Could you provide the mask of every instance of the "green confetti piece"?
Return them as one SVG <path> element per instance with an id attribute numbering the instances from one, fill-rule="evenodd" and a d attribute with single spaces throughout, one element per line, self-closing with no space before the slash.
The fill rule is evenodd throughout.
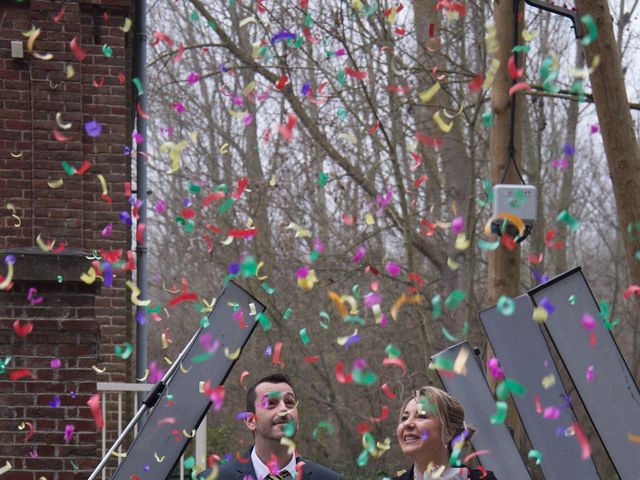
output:
<path id="1" fill-rule="evenodd" d="M 232 197 L 228 197 L 225 202 L 219 206 L 218 211 L 218 212 L 222 214 L 224 213 L 233 205 L 234 201 Z"/>
<path id="2" fill-rule="evenodd" d="M 305 18 L 304 25 L 307 27 L 311 27 L 315 24 L 314 23 L 312 16 L 310 12 L 308 12 Z"/>
<path id="3" fill-rule="evenodd" d="M 512 52 L 515 53 L 527 53 L 529 52 L 531 48 L 530 45 L 526 44 L 524 45 L 517 45 L 512 48 Z"/>
<path id="4" fill-rule="evenodd" d="M 326 320 L 326 322 L 320 321 L 320 326 L 325 329 L 328 329 L 331 321 L 331 318 L 329 314 L 325 311 L 320 311 L 319 316 Z"/>
<path id="5" fill-rule="evenodd" d="M 454 363 L 454 359 L 449 359 L 438 357 L 430 363 L 429 368 L 432 369 L 449 371 L 453 371 Z"/>
<path id="6" fill-rule="evenodd" d="M 283 319 L 286 320 L 290 317 L 292 313 L 292 309 L 291 308 L 287 308 L 283 315 Z"/>
<path id="7" fill-rule="evenodd" d="M 131 343 L 127 342 L 123 345 L 124 346 L 118 345 L 115 346 L 115 354 L 119 357 L 125 360 L 129 358 L 131 355 L 133 351 L 133 347 Z"/>
<path id="8" fill-rule="evenodd" d="M 459 340 L 458 338 L 453 335 L 444 327 L 443 326 L 441 330 L 446 339 L 451 342 L 455 342 Z"/>
<path id="9" fill-rule="evenodd" d="M 357 323 L 361 325 L 365 325 L 365 319 L 359 316 L 355 315 L 348 315 L 344 317 L 344 322 L 349 323 Z"/>
<path id="10" fill-rule="evenodd" d="M 288 438 L 290 438 L 294 436 L 296 430 L 295 423 L 293 420 L 288 420 L 290 421 L 286 423 L 283 428 L 283 434 Z"/>
<path id="11" fill-rule="evenodd" d="M 277 288 L 271 287 L 265 282 L 262 282 L 261 287 L 262 285 L 263 290 L 269 294 L 269 295 L 273 295 L 275 293 L 276 289 Z"/>
<path id="12" fill-rule="evenodd" d="M 346 81 L 345 72 L 343 69 L 338 72 L 338 76 L 337 77 L 338 81 L 342 86 L 346 86 Z"/>
<path id="13" fill-rule="evenodd" d="M 360 454 L 357 459 L 357 464 L 359 467 L 363 467 L 367 464 L 369 455 L 367 451 L 368 450 L 363 450 Z"/>
<path id="14" fill-rule="evenodd" d="M 257 273 L 257 264 L 255 258 L 249 255 L 244 257 L 240 265 L 240 273 L 243 278 L 247 278 L 255 276 Z"/>
<path id="15" fill-rule="evenodd" d="M 217 26 L 216 25 L 213 21 L 209 20 L 207 20 L 207 25 L 214 30 L 217 30 Z"/>
<path id="16" fill-rule="evenodd" d="M 337 110 L 337 115 L 341 120 L 345 120 L 348 116 L 348 113 L 346 109 L 342 107 L 339 107 Z"/>
<path id="17" fill-rule="evenodd" d="M 476 198 L 476 202 L 479 206 L 483 207 L 493 203 L 493 190 L 489 179 L 484 179 L 482 183 L 483 183 L 483 187 L 486 195 L 486 199 Z"/>
<path id="18" fill-rule="evenodd" d="M 454 310 L 458 308 L 465 299 L 466 295 L 464 291 L 460 290 L 453 290 L 450 294 L 445 301 L 445 307 L 450 310 Z"/>
<path id="19" fill-rule="evenodd" d="M 300 48 L 303 43 L 304 39 L 302 36 L 299 36 L 293 45 L 290 46 L 295 49 Z"/>
<path id="20" fill-rule="evenodd" d="M 581 39 L 582 46 L 588 46 L 596 40 L 598 36 L 598 29 L 596 23 L 594 19 L 590 14 L 587 14 L 581 17 L 582 24 L 583 22 L 588 30 L 588 34 Z"/>
<path id="21" fill-rule="evenodd" d="M 103 44 L 102 48 L 102 52 L 106 57 L 111 58 L 113 55 L 113 51 L 111 47 L 107 44 Z"/>
<path id="22" fill-rule="evenodd" d="M 496 401 L 496 413 L 490 417 L 491 424 L 496 424 L 503 423 L 506 419 L 508 407 L 506 402 L 502 401 Z"/>
<path id="23" fill-rule="evenodd" d="M 328 435 L 329 435 L 333 434 L 335 429 L 333 425 L 327 421 L 320 421 L 316 427 L 314 429 L 312 435 L 312 436 L 315 440 L 319 434 L 320 431 L 326 431 Z"/>
<path id="24" fill-rule="evenodd" d="M 389 358 L 399 358 L 401 355 L 401 350 L 397 347 L 390 343 L 385 348 L 385 352 Z"/>
<path id="25" fill-rule="evenodd" d="M 576 304 L 576 295 L 570 295 L 568 299 L 569 304 L 573 306 L 577 305 Z"/>
<path id="26" fill-rule="evenodd" d="M 499 299 L 497 303 L 496 307 L 500 313 L 504 316 L 510 316 L 514 313 L 515 309 L 515 302 L 510 298 L 504 295 L 502 295 Z"/>
<path id="27" fill-rule="evenodd" d="M 498 385 L 496 389 L 496 394 L 499 399 L 504 400 L 508 397 L 509 393 L 516 395 L 521 396 L 526 392 L 526 388 L 521 384 L 514 380 L 509 378 L 507 378 Z"/>
<path id="28" fill-rule="evenodd" d="M 560 87 L 556 85 L 553 84 L 553 81 L 557 78 L 558 72 L 554 69 L 544 81 L 542 85 L 543 89 L 551 93 L 557 93 L 560 91 Z"/>
<path id="29" fill-rule="evenodd" d="M 489 111 L 490 112 L 486 112 L 481 115 L 483 126 L 488 128 L 493 126 L 493 113 Z"/>
<path id="30" fill-rule="evenodd" d="M 192 11 L 190 15 L 190 20 L 193 21 L 198 21 L 200 18 L 199 13 L 196 11 Z"/>
<path id="31" fill-rule="evenodd" d="M 58 283 L 62 283 L 63 281 L 63 277 L 62 275 L 58 275 L 57 277 L 57 281 Z"/>
<path id="32" fill-rule="evenodd" d="M 268 52 L 269 48 L 268 46 L 264 46 L 259 49 L 257 54 L 258 58 L 265 57 Z"/>
<path id="33" fill-rule="evenodd" d="M 204 328 L 205 328 L 211 325 L 210 324 L 208 317 L 204 316 L 203 316 L 200 321 L 200 326 Z"/>
<path id="34" fill-rule="evenodd" d="M 192 193 L 196 193 L 196 194 L 201 192 L 201 186 L 197 185 L 193 183 L 190 183 L 189 188 L 189 192 Z"/>
<path id="35" fill-rule="evenodd" d="M 315 249 L 310 253 L 309 258 L 311 262 L 315 262 L 319 257 L 320 253 L 316 250 Z"/>
<path id="36" fill-rule="evenodd" d="M 431 300 L 432 308 L 432 318 L 435 319 L 439 318 L 442 314 L 441 296 L 439 294 L 434 296 Z"/>
<path id="37" fill-rule="evenodd" d="M 256 315 L 256 319 L 260 324 L 265 332 L 269 330 L 271 327 L 271 322 L 270 320 L 264 312 L 261 312 Z"/>
<path id="38" fill-rule="evenodd" d="M 74 470 L 79 470 L 79 466 L 73 461 L 71 460 L 70 462 Z"/>
<path id="39" fill-rule="evenodd" d="M 193 358 L 192 362 L 198 364 L 196 363 L 201 363 L 207 360 L 211 357 L 211 354 L 207 352 L 202 354 L 201 354 Z"/>
<path id="40" fill-rule="evenodd" d="M 378 6 L 376 2 L 373 2 L 369 9 L 365 12 L 365 18 L 367 18 L 371 15 L 377 10 Z"/>
<path id="41" fill-rule="evenodd" d="M 136 76 L 132 81 L 134 84 L 136 88 L 137 92 L 137 96 L 144 94 L 144 90 L 141 82 Z"/>
<path id="42" fill-rule="evenodd" d="M 528 458 L 531 459 L 535 459 L 536 463 L 536 465 L 540 465 L 541 463 L 542 454 L 538 450 L 532 449 L 528 452 Z"/>
<path id="43" fill-rule="evenodd" d="M 499 247 L 500 243 L 500 240 L 493 242 L 486 241 L 482 239 L 478 239 L 477 244 L 478 242 L 478 247 L 482 250 L 491 251 L 495 250 Z"/>
<path id="44" fill-rule="evenodd" d="M 557 221 L 565 223 L 571 231 L 576 231 L 580 225 L 580 221 L 574 217 L 566 209 L 561 211 L 558 215 L 556 219 Z"/>
<path id="45" fill-rule="evenodd" d="M 541 77 L 543 81 L 547 79 L 549 75 L 552 70 L 552 68 L 554 61 L 552 57 L 546 56 L 541 63 L 539 72 Z"/>
<path id="46" fill-rule="evenodd" d="M 634 257 L 635 255 L 636 260 L 640 261 L 640 250 L 638 251 L 636 251 Z"/>
<path id="47" fill-rule="evenodd" d="M 586 100 L 586 95 L 584 91 L 583 84 L 584 83 L 580 80 L 575 80 L 577 81 L 574 81 L 570 88 L 570 92 L 574 94 L 578 95 L 578 102 L 583 104 Z"/>
<path id="48" fill-rule="evenodd" d="M 306 345 L 310 342 L 306 328 L 304 328 L 299 331 L 299 334 L 304 345 Z"/>
<path id="49" fill-rule="evenodd" d="M 62 164 L 62 166 L 65 171 L 68 175 L 74 175 L 76 172 L 76 170 L 65 161 L 63 161 Z"/>
<path id="50" fill-rule="evenodd" d="M 196 462 L 194 457 L 192 456 L 190 456 L 184 460 L 183 464 L 185 469 L 189 470 L 193 468 L 195 466 Z"/>
<path id="51" fill-rule="evenodd" d="M 327 184 L 328 180 L 328 176 L 326 173 L 322 172 L 320 172 L 319 176 L 316 182 L 319 187 L 322 188 Z"/>
<path id="52" fill-rule="evenodd" d="M 615 318 L 613 322 L 610 322 L 607 320 L 604 321 L 604 325 L 605 329 L 610 330 L 620 323 L 620 320 Z"/>
<path id="53" fill-rule="evenodd" d="M 365 371 L 361 369 L 357 369 L 353 371 L 353 381 L 358 384 L 366 386 L 371 386 L 377 382 L 378 378 L 375 372 L 371 371 Z"/>

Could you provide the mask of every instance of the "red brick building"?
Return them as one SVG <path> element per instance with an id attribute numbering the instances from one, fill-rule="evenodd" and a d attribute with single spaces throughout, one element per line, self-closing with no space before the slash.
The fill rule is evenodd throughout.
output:
<path id="1" fill-rule="evenodd" d="M 98 461 L 97 441 L 101 437 L 87 402 L 96 392 L 96 381 L 131 381 L 133 356 L 126 361 L 115 354 L 115 346 L 131 340 L 135 326 L 124 281 L 133 274 L 128 270 L 119 270 L 114 263 L 112 286 L 108 286 L 99 279 L 89 284 L 80 277 L 90 269 L 96 253 L 121 251 L 124 262 L 131 247 L 130 227 L 125 220 L 133 212 L 125 190 L 130 178 L 130 157 L 123 152 L 131 140 L 135 95 L 131 74 L 133 35 L 127 18 L 133 19 L 133 2 L 126 0 L 0 1 L 0 255 L 0 275 L 5 278 L 10 267 L 4 261 L 14 256 L 12 287 L 0 291 L 0 470 L 12 466 L 6 478 L 21 480 L 86 478 Z"/>

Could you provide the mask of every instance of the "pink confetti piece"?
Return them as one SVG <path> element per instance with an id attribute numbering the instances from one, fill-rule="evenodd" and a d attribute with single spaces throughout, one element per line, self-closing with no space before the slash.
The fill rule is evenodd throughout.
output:
<path id="1" fill-rule="evenodd" d="M 586 376 L 587 381 L 592 382 L 593 382 L 594 378 L 594 367 L 595 366 L 591 365 L 589 367 L 588 365 Z"/>
<path id="2" fill-rule="evenodd" d="M 592 316 L 588 313 L 584 313 L 581 320 L 582 326 L 587 330 L 591 330 L 595 328 L 595 320 L 593 316 Z"/>
<path id="3" fill-rule="evenodd" d="M 67 424 L 66 426 L 65 424 L 64 436 L 64 440 L 68 443 L 70 442 L 73 436 L 73 434 L 75 430 L 75 426 L 72 424 Z"/>
<path id="4" fill-rule="evenodd" d="M 543 418 L 548 419 L 554 420 L 558 418 L 559 418 L 560 414 L 561 413 L 559 407 L 550 406 L 543 409 Z"/>
<path id="5" fill-rule="evenodd" d="M 97 429 L 102 429 L 104 426 L 104 418 L 101 410 L 100 403 L 101 398 L 100 394 L 95 394 L 87 401 L 87 405 L 89 406 L 93 416 Z"/>
<path id="6" fill-rule="evenodd" d="M 50 364 L 51 368 L 59 368 L 61 365 L 61 360 L 57 358 L 55 358 L 51 360 Z"/>
<path id="7" fill-rule="evenodd" d="M 365 247 L 361 245 L 357 248 L 356 252 L 352 258 L 352 263 L 357 263 L 363 259 L 366 253 Z"/>
<path id="8" fill-rule="evenodd" d="M 399 265 L 393 262 L 388 262 L 385 267 L 385 268 L 387 272 L 390 276 L 395 277 L 399 275 L 401 273 L 401 269 Z"/>
<path id="9" fill-rule="evenodd" d="M 462 233 L 464 230 L 464 221 L 463 217 L 459 216 L 452 221 L 451 229 L 453 233 L 458 234 Z"/>

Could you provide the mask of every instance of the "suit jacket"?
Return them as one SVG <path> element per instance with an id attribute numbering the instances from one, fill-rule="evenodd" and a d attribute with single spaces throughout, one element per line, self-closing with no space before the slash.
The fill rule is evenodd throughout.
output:
<path id="1" fill-rule="evenodd" d="M 497 480 L 493 473 L 493 472 L 487 470 L 485 476 L 483 471 L 479 469 L 472 469 L 466 465 L 462 465 L 469 469 L 468 480 Z M 401 475 L 393 478 L 393 480 L 413 480 L 414 476 L 414 469 L 413 464 L 410 468 Z"/>
<path id="2" fill-rule="evenodd" d="M 216 480 L 243 480 L 246 476 L 254 480 L 256 476 L 250 456 L 251 449 L 244 457 L 248 460 L 244 464 L 235 458 L 224 464 L 218 466 L 218 476 Z M 305 462 L 303 463 L 301 480 L 343 480 L 343 477 L 337 473 L 319 464 L 297 457 L 297 462 L 301 461 Z M 199 478 L 207 478 L 210 469 L 199 474 Z"/>

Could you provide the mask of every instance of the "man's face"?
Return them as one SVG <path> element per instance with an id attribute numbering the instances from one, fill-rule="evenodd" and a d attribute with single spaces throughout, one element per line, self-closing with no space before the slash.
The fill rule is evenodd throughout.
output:
<path id="1" fill-rule="evenodd" d="M 245 421 L 247 427 L 255 433 L 256 442 L 263 440 L 273 440 L 278 441 L 285 436 L 293 436 L 293 432 L 297 431 L 298 425 L 298 414 L 295 394 L 290 386 L 286 383 L 261 383 L 256 388 L 255 415 Z M 289 424 L 293 424 L 293 428 Z"/>

